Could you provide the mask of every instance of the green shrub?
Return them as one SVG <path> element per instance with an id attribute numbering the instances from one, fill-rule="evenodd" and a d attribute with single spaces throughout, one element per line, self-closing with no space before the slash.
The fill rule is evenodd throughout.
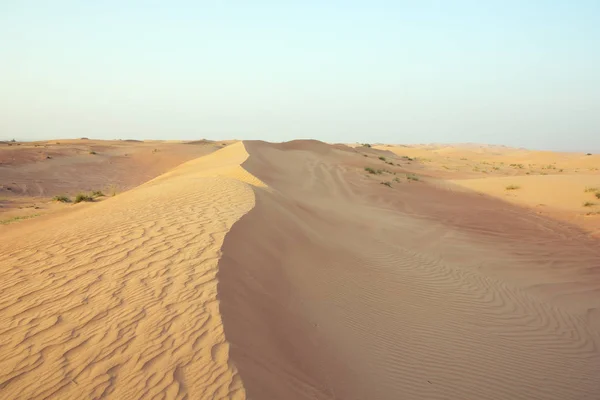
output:
<path id="1" fill-rule="evenodd" d="M 94 200 L 95 199 L 91 196 L 83 193 L 79 193 L 75 198 L 74 203 L 87 202 L 93 202 Z"/>
<path id="2" fill-rule="evenodd" d="M 380 158 L 378 159 L 384 161 L 385 163 L 386 159 L 386 158 L 382 156 L 381 156 L 377 158 Z"/>
<path id="3" fill-rule="evenodd" d="M 68 196 L 62 195 L 58 195 L 54 197 L 53 200 L 59 202 L 67 203 L 71 202 L 71 200 Z"/>
<path id="4" fill-rule="evenodd" d="M 93 196 L 91 197 L 101 197 L 105 196 L 102 191 L 93 191 L 91 195 Z"/>
<path id="5" fill-rule="evenodd" d="M 371 148 L 372 147 L 369 143 L 365 143 L 361 145 L 364 147 Z"/>

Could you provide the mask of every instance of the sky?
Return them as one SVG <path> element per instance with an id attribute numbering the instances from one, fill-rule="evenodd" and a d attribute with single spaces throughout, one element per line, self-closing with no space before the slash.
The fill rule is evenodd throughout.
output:
<path id="1" fill-rule="evenodd" d="M 439 143 L 483 143 L 552 150 L 600 151 L 600 1 L 574 0 L 383 1 L 287 0 L 135 1 L 0 0 L 0 139 L 29 140 L 84 137 L 106 139 L 261 139 L 271 141 L 311 138 L 332 142 Z"/>

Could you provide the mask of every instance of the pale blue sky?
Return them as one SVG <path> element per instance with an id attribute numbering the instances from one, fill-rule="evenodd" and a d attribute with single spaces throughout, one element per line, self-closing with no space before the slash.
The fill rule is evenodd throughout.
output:
<path id="1" fill-rule="evenodd" d="M 38 139 L 75 137 L 160 139 L 251 138 L 279 141 L 300 138 L 314 138 L 327 141 L 413 143 L 436 142 L 479 142 L 548 149 L 600 151 L 600 1 L 571 0 L 437 1 L 284 1 L 176 1 L 61 1 L 0 0 L 0 138 Z"/>

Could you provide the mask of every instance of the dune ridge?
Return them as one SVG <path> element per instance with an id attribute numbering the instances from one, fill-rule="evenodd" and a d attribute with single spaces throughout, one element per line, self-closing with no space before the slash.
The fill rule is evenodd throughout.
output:
<path id="1" fill-rule="evenodd" d="M 56 218 L 51 217 L 0 232 L 0 399 L 100 399 L 156 399 L 244 399 L 244 387 L 236 368 L 230 361 L 218 305 L 216 274 L 221 245 L 226 234 L 234 223 L 254 206 L 254 195 L 250 185 L 264 185 L 239 165 L 249 156 L 242 143 L 237 143 L 204 157 L 190 161 L 130 191 L 96 204 L 78 205 L 78 209 Z"/>
<path id="2" fill-rule="evenodd" d="M 264 399 L 596 399 L 600 390 L 600 248 L 597 241 L 579 229 L 492 198 L 442 189 L 422 183 L 396 185 L 397 189 L 389 189 L 361 173 L 365 158 L 353 151 L 308 141 L 279 144 L 245 142 L 249 156 L 242 166 L 269 186 L 268 192 L 255 187 L 256 206 L 235 224 L 225 239 L 218 275 L 218 289 L 226 336 L 230 344 L 230 356 L 240 372 L 249 398 Z"/>

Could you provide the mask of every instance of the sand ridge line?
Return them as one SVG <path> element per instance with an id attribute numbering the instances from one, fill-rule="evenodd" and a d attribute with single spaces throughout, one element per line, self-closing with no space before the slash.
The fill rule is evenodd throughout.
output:
<path id="1" fill-rule="evenodd" d="M 255 205 L 251 184 L 262 185 L 239 165 L 249 156 L 240 142 L 204 157 L 186 163 L 166 174 L 116 197 L 58 218 L 49 218 L 33 232 L 28 229 L 14 235 L 2 234 L 0 257 L 0 394 L 1 398 L 60 399 L 102 398 L 126 399 L 143 398 L 224 398 L 245 399 L 245 389 L 236 368 L 229 360 L 229 346 L 224 335 L 219 308 L 216 276 L 221 244 L 232 225 Z"/>

